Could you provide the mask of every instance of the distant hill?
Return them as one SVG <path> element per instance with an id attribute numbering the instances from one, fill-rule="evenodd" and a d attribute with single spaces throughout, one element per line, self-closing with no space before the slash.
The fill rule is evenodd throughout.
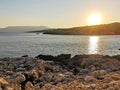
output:
<path id="1" fill-rule="evenodd" d="M 33 31 L 37 33 L 39 32 L 42 32 L 44 34 L 49 34 L 64 35 L 120 35 L 120 23 L 113 23 L 109 24 L 97 25 L 91 26 L 77 27 L 72 28 L 60 29 L 51 29 L 44 31 Z"/>
<path id="2" fill-rule="evenodd" d="M 24 32 L 37 30 L 41 30 L 50 29 L 49 27 L 43 26 L 9 26 L 5 28 L 0 28 L 0 32 Z"/>

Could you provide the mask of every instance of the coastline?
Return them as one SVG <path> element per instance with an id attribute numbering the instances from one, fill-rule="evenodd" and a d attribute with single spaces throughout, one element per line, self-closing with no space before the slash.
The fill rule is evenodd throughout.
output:
<path id="1" fill-rule="evenodd" d="M 0 81 L 1 89 L 6 90 L 57 90 L 95 90 L 93 89 L 100 90 L 105 90 L 103 89 L 112 90 L 119 90 L 120 86 L 120 55 L 112 56 L 105 55 L 107 56 L 99 55 L 77 55 L 73 57 L 72 58 L 70 54 L 62 54 L 57 56 L 45 55 L 39 55 L 34 58 L 33 57 L 29 57 L 26 55 L 23 56 L 18 58 L 6 58 L 0 59 Z"/>

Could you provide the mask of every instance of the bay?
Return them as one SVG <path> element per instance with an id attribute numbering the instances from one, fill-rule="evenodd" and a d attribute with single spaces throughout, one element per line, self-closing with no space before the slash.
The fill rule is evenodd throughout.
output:
<path id="1" fill-rule="evenodd" d="M 116 55 L 120 54 L 120 35 L 104 35 L 96 36 L 72 35 L 53 35 L 29 33 L 0 33 L 0 56 L 1 58 L 6 57 L 18 57 L 26 54 L 33 57 L 39 55 L 39 54 L 52 55 L 67 54 L 72 54 L 72 56 L 76 55 L 77 54 L 93 54 L 110 55 Z"/>

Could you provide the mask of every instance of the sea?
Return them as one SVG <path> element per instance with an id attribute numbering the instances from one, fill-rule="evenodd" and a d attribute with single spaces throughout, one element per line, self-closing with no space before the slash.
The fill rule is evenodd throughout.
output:
<path id="1" fill-rule="evenodd" d="M 11 57 L 20 57 L 23 55 L 28 55 L 32 57 L 34 57 L 40 54 L 47 55 L 53 55 L 55 56 L 61 54 L 70 54 L 73 56 L 79 54 L 83 55 L 84 54 L 94 54 L 109 55 L 111 56 L 116 55 L 120 55 L 120 35 L 96 35 L 92 36 L 88 35 L 49 35 L 45 34 L 27 33 L 18 33 L 9 32 L 11 33 L 5 32 L 0 32 L 0 58 Z"/>

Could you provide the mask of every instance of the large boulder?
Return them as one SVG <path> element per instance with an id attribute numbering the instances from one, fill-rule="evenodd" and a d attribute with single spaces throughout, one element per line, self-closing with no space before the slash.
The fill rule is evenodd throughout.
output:
<path id="1" fill-rule="evenodd" d="M 86 57 L 84 56 L 79 55 L 75 56 L 69 60 L 68 64 L 67 64 L 69 67 L 73 67 L 77 66 L 82 68 L 86 68 L 90 70 L 91 70 L 91 67 L 94 67 L 94 70 L 101 70 L 99 69 L 103 70 L 112 71 L 116 71 L 120 69 L 120 61 L 116 60 L 118 59 L 109 58 L 104 56 L 98 55 L 87 55 Z"/>

